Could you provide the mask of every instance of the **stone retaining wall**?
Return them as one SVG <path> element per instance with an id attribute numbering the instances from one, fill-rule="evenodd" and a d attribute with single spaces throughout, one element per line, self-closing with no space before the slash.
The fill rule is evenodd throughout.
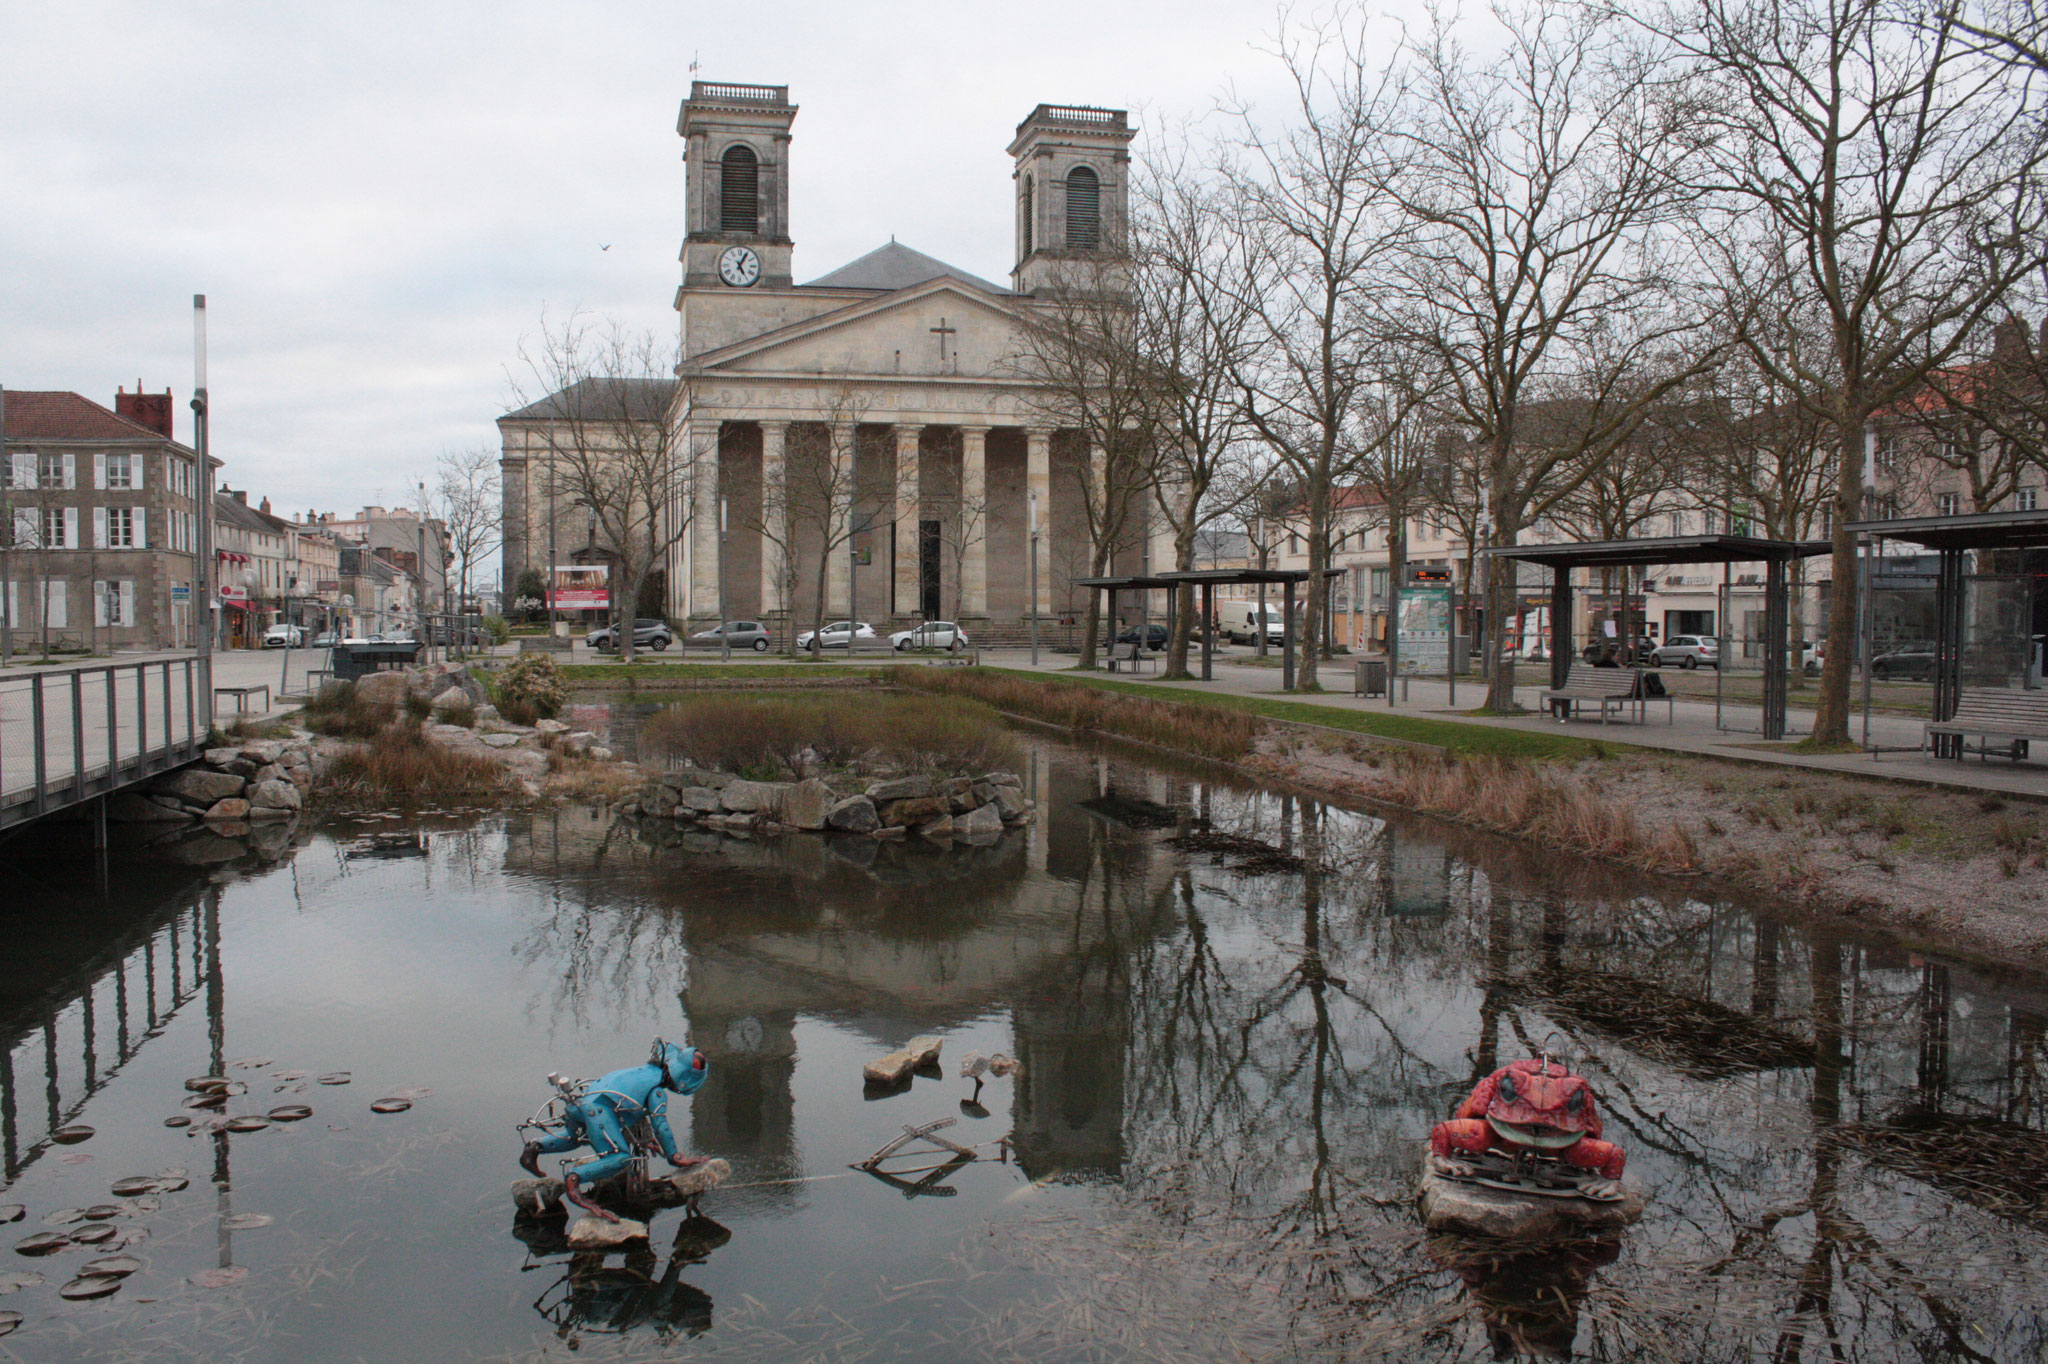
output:
<path id="1" fill-rule="evenodd" d="M 288 820 L 300 813 L 306 795 L 325 767 L 325 760 L 314 748 L 310 735 L 286 740 L 261 740 L 227 744 L 206 750 L 200 762 L 159 777 L 142 788 L 117 794 L 108 801 L 108 819 L 128 823 L 183 823 L 201 820 L 217 825 L 245 825 L 253 821 Z"/>
<path id="2" fill-rule="evenodd" d="M 938 842 L 993 843 L 1008 829 L 1031 821 L 1035 808 L 1015 774 L 1000 772 L 940 779 L 912 776 L 872 780 L 852 776 L 814 777 L 792 782 L 760 782 L 700 769 L 685 768 L 652 781 L 621 813 L 728 832 L 806 832 L 885 839 L 915 835 Z"/>

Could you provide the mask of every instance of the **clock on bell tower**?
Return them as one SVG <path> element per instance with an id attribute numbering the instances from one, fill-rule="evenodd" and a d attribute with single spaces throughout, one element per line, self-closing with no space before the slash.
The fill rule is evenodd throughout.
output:
<path id="1" fill-rule="evenodd" d="M 682 252 L 683 288 L 789 288 L 793 247 L 788 234 L 788 152 L 791 125 L 798 109 L 787 100 L 787 87 L 692 81 L 690 97 L 682 103 L 677 130 L 686 142 L 686 235 Z"/>

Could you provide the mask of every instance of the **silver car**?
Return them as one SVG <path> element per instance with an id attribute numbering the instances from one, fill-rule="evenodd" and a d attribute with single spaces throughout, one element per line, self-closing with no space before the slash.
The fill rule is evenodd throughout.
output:
<path id="1" fill-rule="evenodd" d="M 1689 670 L 1703 666 L 1718 668 L 1718 640 L 1713 636 L 1677 635 L 1669 638 L 1652 651 L 1652 658 L 1658 666 L 1676 666 Z"/>
<path id="2" fill-rule="evenodd" d="M 969 638 L 956 623 L 945 621 L 926 621 L 910 629 L 894 633 L 890 637 L 890 643 L 895 650 L 901 652 L 914 649 L 959 651 L 969 646 Z"/>
<path id="3" fill-rule="evenodd" d="M 754 621 L 730 621 L 716 627 L 691 634 L 686 642 L 689 647 L 716 649 L 726 642 L 732 650 L 748 649 L 757 652 L 767 652 L 771 646 L 771 639 L 765 625 Z"/>
<path id="4" fill-rule="evenodd" d="M 797 636 L 795 643 L 799 651 L 817 648 L 849 648 L 849 641 L 865 646 L 880 644 L 871 624 L 864 622 L 850 622 L 842 620 L 826 624 L 819 632 L 806 631 Z"/>

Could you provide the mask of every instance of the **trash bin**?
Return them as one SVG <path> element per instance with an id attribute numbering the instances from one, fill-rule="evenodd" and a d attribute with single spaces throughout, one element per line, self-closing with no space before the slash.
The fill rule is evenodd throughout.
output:
<path id="1" fill-rule="evenodd" d="M 381 669 L 410 665 L 416 661 L 420 646 L 415 642 L 386 642 L 382 643 L 337 643 L 332 650 L 332 669 L 334 680 L 352 682 Z"/>
<path id="2" fill-rule="evenodd" d="M 1385 696 L 1389 679 L 1386 658 L 1360 659 L 1356 664 L 1354 696 L 1373 697 Z"/>

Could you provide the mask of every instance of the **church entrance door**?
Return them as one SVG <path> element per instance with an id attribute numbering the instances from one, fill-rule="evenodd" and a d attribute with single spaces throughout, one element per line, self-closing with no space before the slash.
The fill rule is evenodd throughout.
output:
<path id="1" fill-rule="evenodd" d="M 942 612 L 940 597 L 941 569 L 941 523 L 937 520 L 921 520 L 919 524 L 919 610 L 925 620 L 939 619 Z"/>

